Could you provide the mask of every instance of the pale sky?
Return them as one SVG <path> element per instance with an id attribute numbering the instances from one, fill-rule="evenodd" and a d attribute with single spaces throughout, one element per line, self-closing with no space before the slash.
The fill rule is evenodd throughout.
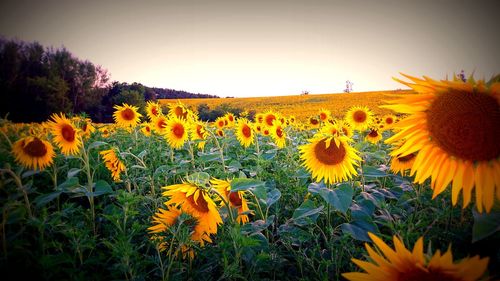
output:
<path id="1" fill-rule="evenodd" d="M 488 78 L 500 72 L 499 0 L 456 1 L 448 0 L 403 1 L 373 0 L 317 1 L 311 0 L 261 1 L 257 0 L 195 1 L 146 0 L 142 1 L 114 0 L 90 1 L 61 0 L 45 1 L 3 0 L 0 4 L 0 34 L 8 39 L 15 38 L 27 41 L 37 41 L 46 46 L 60 47 L 64 46 L 76 56 L 102 66 L 110 72 L 112 80 L 123 82 L 138 82 L 151 87 L 162 87 L 225 96 L 247 97 L 252 96 L 293 95 L 306 90 L 312 94 L 343 92 L 346 80 L 352 80 L 354 91 L 388 90 L 405 87 L 393 81 L 391 77 L 400 77 L 399 72 L 417 76 L 425 75 L 439 80 L 465 69 L 467 74 L 475 71 L 475 78 Z"/>

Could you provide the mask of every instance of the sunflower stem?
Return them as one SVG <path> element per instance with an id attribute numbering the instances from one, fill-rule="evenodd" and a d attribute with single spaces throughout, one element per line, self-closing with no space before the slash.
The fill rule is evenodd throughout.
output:
<path id="1" fill-rule="evenodd" d="M 95 218 L 95 208 L 94 204 L 93 187 L 93 175 L 91 171 L 89 157 L 89 151 L 85 148 L 81 150 L 82 152 L 81 154 L 83 159 L 85 171 L 87 176 L 87 190 L 88 192 L 87 197 L 90 205 L 92 217 L 92 223 L 93 231 L 94 235 L 97 235 L 96 231 Z"/>

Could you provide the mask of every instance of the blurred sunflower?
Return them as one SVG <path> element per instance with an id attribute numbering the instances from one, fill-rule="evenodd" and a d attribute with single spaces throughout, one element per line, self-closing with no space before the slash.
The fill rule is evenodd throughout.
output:
<path id="1" fill-rule="evenodd" d="M 150 121 L 152 121 L 156 118 L 162 115 L 162 110 L 160 106 L 157 102 L 149 101 L 148 101 L 146 105 L 146 114 Z"/>
<path id="2" fill-rule="evenodd" d="M 343 273 L 342 276 L 347 279 L 353 281 L 364 281 L 368 280 L 379 281 L 405 280 L 412 281 L 422 280 L 457 281 L 461 281 L 478 280 L 486 271 L 489 259 L 477 256 L 463 259 L 459 263 L 454 263 L 450 246 L 447 252 L 442 255 L 439 250 L 428 260 L 424 255 L 424 245 L 422 237 L 416 242 L 412 251 L 408 250 L 400 239 L 395 236 L 393 237 L 394 245 L 394 250 L 390 247 L 378 237 L 371 233 L 367 233 L 374 243 L 378 251 L 375 251 L 367 242 L 365 246 L 371 261 L 364 261 L 352 258 L 352 262 L 359 266 L 365 273 L 357 272 Z"/>
<path id="3" fill-rule="evenodd" d="M 274 122 L 277 118 L 277 114 L 271 111 L 269 111 L 264 114 L 264 124 L 269 127 L 272 127 L 274 123 Z"/>
<path id="4" fill-rule="evenodd" d="M 319 117 L 320 121 L 325 122 L 331 117 L 331 113 L 330 111 L 325 109 L 321 109 L 319 113 Z"/>
<path id="5" fill-rule="evenodd" d="M 186 122 L 182 119 L 175 117 L 171 117 L 168 121 L 166 128 L 165 127 L 166 133 L 166 137 L 167 141 L 171 147 L 175 149 L 179 149 L 183 146 L 186 141 L 188 137 L 188 127 Z"/>
<path id="6" fill-rule="evenodd" d="M 455 81 L 436 81 L 426 77 L 423 80 L 402 74 L 415 83 L 405 82 L 395 79 L 415 90 L 418 94 L 404 95 L 397 99 L 390 101 L 390 105 L 381 106 L 409 115 L 393 126 L 399 132 L 385 142 L 392 143 L 405 139 L 405 143 L 390 154 L 394 156 L 403 157 L 419 151 L 411 171 L 411 175 L 415 175 L 415 182 L 422 183 L 431 176 L 431 186 L 434 191 L 433 198 L 442 192 L 452 181 L 452 204 L 456 205 L 459 193 L 463 189 L 463 205 L 464 209 L 470 202 L 472 189 L 475 185 L 476 209 L 481 212 L 485 209 L 488 213 L 493 206 L 495 198 L 500 199 L 500 146 L 497 142 L 500 138 L 500 83 L 490 83 L 487 87 L 482 80 L 477 82 L 470 78 L 469 82 Z"/>
<path id="7" fill-rule="evenodd" d="M 162 187 L 165 191 L 161 195 L 171 198 L 164 205 L 173 205 L 177 207 L 180 206 L 181 210 L 189 214 L 197 219 L 198 223 L 195 227 L 192 235 L 192 239 L 201 242 L 206 241 L 211 242 L 209 235 L 212 234 L 216 234 L 218 225 L 222 224 L 222 220 L 220 215 L 214 202 L 207 192 L 199 187 L 191 183 L 183 183 Z"/>
<path id="8" fill-rule="evenodd" d="M 382 117 L 383 124 L 385 129 L 391 129 L 394 124 L 396 120 L 396 118 L 395 116 L 391 114 L 387 114 Z"/>
<path id="9" fill-rule="evenodd" d="M 226 123 L 226 122 L 223 117 L 219 117 L 215 120 L 215 124 L 218 129 L 221 129 L 225 127 Z"/>
<path id="10" fill-rule="evenodd" d="M 160 115 L 160 116 L 153 118 L 152 125 L 153 123 L 153 129 L 157 134 L 162 135 L 166 134 L 166 129 L 168 122 L 168 120 L 166 116 Z"/>
<path id="11" fill-rule="evenodd" d="M 235 117 L 233 113 L 227 112 L 224 116 L 223 118 L 228 121 L 228 122 L 227 126 L 230 127 L 234 126 L 235 122 Z"/>
<path id="12" fill-rule="evenodd" d="M 300 157 L 303 162 L 303 166 L 311 173 L 313 178 L 318 182 L 324 180 L 326 184 L 344 181 L 349 179 L 353 176 L 358 175 L 354 167 L 358 165 L 356 161 L 360 161 L 361 159 L 357 154 L 355 149 L 350 147 L 345 137 L 332 137 L 326 138 L 320 134 L 310 139 L 309 138 L 309 143 L 299 147 Z"/>
<path id="13" fill-rule="evenodd" d="M 371 143 L 375 144 L 379 142 L 382 138 L 382 135 L 377 128 L 371 128 L 370 130 L 369 128 L 369 132 L 364 139 Z"/>
<path id="14" fill-rule="evenodd" d="M 264 114 L 262 113 L 257 113 L 255 116 L 255 122 L 259 124 L 262 124 L 264 121 Z"/>
<path id="15" fill-rule="evenodd" d="M 138 108 L 139 107 L 129 105 L 124 103 L 122 106 L 116 105 L 114 106 L 115 112 L 113 113 L 113 117 L 116 124 L 121 127 L 134 127 L 138 124 L 140 120 L 141 114 L 137 112 Z"/>
<path id="16" fill-rule="evenodd" d="M 145 123 L 141 124 L 141 131 L 144 135 L 149 137 L 151 135 L 152 127 L 150 123 Z"/>
<path id="17" fill-rule="evenodd" d="M 49 142 L 33 136 L 29 136 L 18 140 L 13 144 L 12 148 L 12 152 L 14 156 L 16 161 L 26 168 L 42 170 L 46 167 L 51 165 L 53 161 L 55 155 L 53 147 Z"/>
<path id="18" fill-rule="evenodd" d="M 370 125 L 372 122 L 373 115 L 372 111 L 367 108 L 369 107 L 363 106 L 355 106 L 350 108 L 346 114 L 345 119 L 351 126 L 354 130 L 364 131 L 364 130 L 368 129 Z"/>
<path id="19" fill-rule="evenodd" d="M 78 129 L 74 125 L 74 124 L 61 113 L 61 115 L 53 114 L 51 117 L 52 119 L 49 124 L 51 132 L 54 137 L 53 141 L 54 141 L 61 150 L 64 155 L 73 155 L 77 154 L 80 150 L 82 143 L 81 137 L 78 133 Z"/>
<path id="20" fill-rule="evenodd" d="M 320 133 L 326 136 L 333 136 L 337 137 L 340 136 L 340 132 L 337 125 L 336 124 L 332 124 L 328 123 L 328 124 L 321 128 Z"/>
<path id="21" fill-rule="evenodd" d="M 216 131 L 216 135 L 220 137 L 224 137 L 225 135 L 224 131 L 221 129 L 217 129 Z"/>
<path id="22" fill-rule="evenodd" d="M 118 157 L 115 150 L 112 148 L 113 149 L 105 150 L 101 151 L 100 153 L 102 156 L 106 167 L 111 173 L 112 177 L 115 182 L 119 182 L 120 180 L 120 174 L 126 170 L 125 166 L 121 160 Z"/>
<path id="23" fill-rule="evenodd" d="M 236 130 L 235 134 L 238 140 L 242 146 L 246 148 L 251 145 L 254 141 L 254 133 L 252 127 L 252 126 L 247 119 L 240 118 L 237 122 Z"/>
<path id="24" fill-rule="evenodd" d="M 274 125 L 270 130 L 271 136 L 273 139 L 276 145 L 280 148 L 284 148 L 286 145 L 286 138 L 287 136 L 285 132 L 283 127 L 280 125 Z"/>
<path id="25" fill-rule="evenodd" d="M 182 103 L 178 101 L 177 103 L 169 103 L 168 106 L 169 110 L 168 111 L 168 117 L 173 118 L 171 117 L 175 117 L 179 119 L 187 120 L 189 116 L 189 111 Z"/>
<path id="26" fill-rule="evenodd" d="M 91 119 L 87 118 L 82 118 L 79 122 L 79 124 L 80 134 L 83 138 L 88 139 L 92 133 L 96 130 L 92 123 Z"/>
<path id="27" fill-rule="evenodd" d="M 345 137 L 350 138 L 352 138 L 353 134 L 353 131 L 349 124 L 349 123 L 346 122 L 342 120 L 337 120 L 335 123 L 336 125 Z"/>
<path id="28" fill-rule="evenodd" d="M 309 124 L 311 128 L 316 128 L 320 126 L 320 122 L 316 117 L 312 116 L 309 119 Z"/>
<path id="29" fill-rule="evenodd" d="M 236 219 L 237 223 L 244 224 L 250 220 L 246 214 L 249 210 L 248 206 L 247 201 L 244 197 L 244 191 L 231 191 L 231 182 L 227 180 L 220 180 L 215 178 L 210 181 L 212 185 L 224 199 L 225 201 L 229 203 L 230 207 L 236 208 L 238 211 L 238 216 Z"/>
<path id="30" fill-rule="evenodd" d="M 191 141 L 192 140 L 194 141 L 199 140 L 205 140 L 207 136 L 207 134 L 205 126 L 202 122 L 193 122 L 195 123 L 191 123 L 190 130 Z M 201 141 L 199 142 L 198 143 L 198 147 L 199 149 L 203 149 L 205 145 L 206 141 Z"/>
<path id="31" fill-rule="evenodd" d="M 206 243 L 205 242 L 211 243 L 212 241 L 209 234 L 205 233 L 203 228 L 199 226 L 199 221 L 197 218 L 193 217 L 181 219 L 181 216 L 184 212 L 176 206 L 170 205 L 166 209 L 158 208 L 158 212 L 153 215 L 153 219 L 152 226 L 148 228 L 149 234 L 153 234 L 155 236 L 159 235 L 163 237 L 162 233 L 163 234 L 172 227 L 181 222 L 189 228 L 191 236 L 191 240 L 197 242 L 202 246 Z M 160 251 L 167 249 L 167 243 L 163 242 L 159 244 Z M 192 259 L 194 256 L 194 252 L 190 251 L 186 251 L 189 255 L 185 255 L 184 250 L 183 253 L 184 258 L 188 256 Z"/>

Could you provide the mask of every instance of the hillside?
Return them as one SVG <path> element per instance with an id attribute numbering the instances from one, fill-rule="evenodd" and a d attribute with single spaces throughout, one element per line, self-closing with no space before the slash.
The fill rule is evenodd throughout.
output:
<path id="1" fill-rule="evenodd" d="M 183 103 L 195 110 L 201 104 L 207 104 L 211 109 L 223 104 L 227 104 L 232 107 L 239 108 L 246 110 L 254 110 L 257 112 L 264 112 L 270 110 L 277 111 L 285 115 L 294 115 L 300 120 L 304 120 L 313 114 L 317 114 L 319 110 L 323 108 L 331 111 L 334 117 L 342 117 L 351 106 L 362 105 L 366 106 L 377 114 L 381 115 L 391 113 L 390 110 L 379 108 L 379 105 L 383 104 L 385 100 L 389 100 L 395 98 L 397 94 L 409 93 L 411 91 L 398 90 L 400 91 L 387 91 L 365 92 L 348 93 L 286 96 L 264 97 L 212 99 L 178 99 Z M 178 100 L 165 99 L 159 99 L 160 104 L 166 104 L 175 102 Z"/>

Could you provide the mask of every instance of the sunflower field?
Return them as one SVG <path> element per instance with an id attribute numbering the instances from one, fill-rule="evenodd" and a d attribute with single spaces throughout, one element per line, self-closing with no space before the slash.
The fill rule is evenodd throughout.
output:
<path id="1" fill-rule="evenodd" d="M 405 76 L 409 81 L 399 81 L 412 88 L 412 92 L 401 92 L 380 106 L 389 113 L 378 114 L 379 110 L 362 103 L 347 108 L 340 117 L 321 106 L 304 120 L 296 118 L 301 113 L 287 114 L 274 110 L 259 111 L 253 119 L 228 113 L 211 123 L 202 122 L 194 111 L 181 102 L 170 103 L 165 111 L 158 103 L 148 102 L 143 117 L 133 105 L 115 105 L 114 124 L 94 124 L 89 118 L 55 113 L 44 123 L 18 124 L 2 119 L 0 130 L 0 166 L 1 242 L 0 267 L 2 280 L 362 280 L 492 280 L 500 277 L 500 75 L 487 82 L 468 80 L 439 81 Z"/>

